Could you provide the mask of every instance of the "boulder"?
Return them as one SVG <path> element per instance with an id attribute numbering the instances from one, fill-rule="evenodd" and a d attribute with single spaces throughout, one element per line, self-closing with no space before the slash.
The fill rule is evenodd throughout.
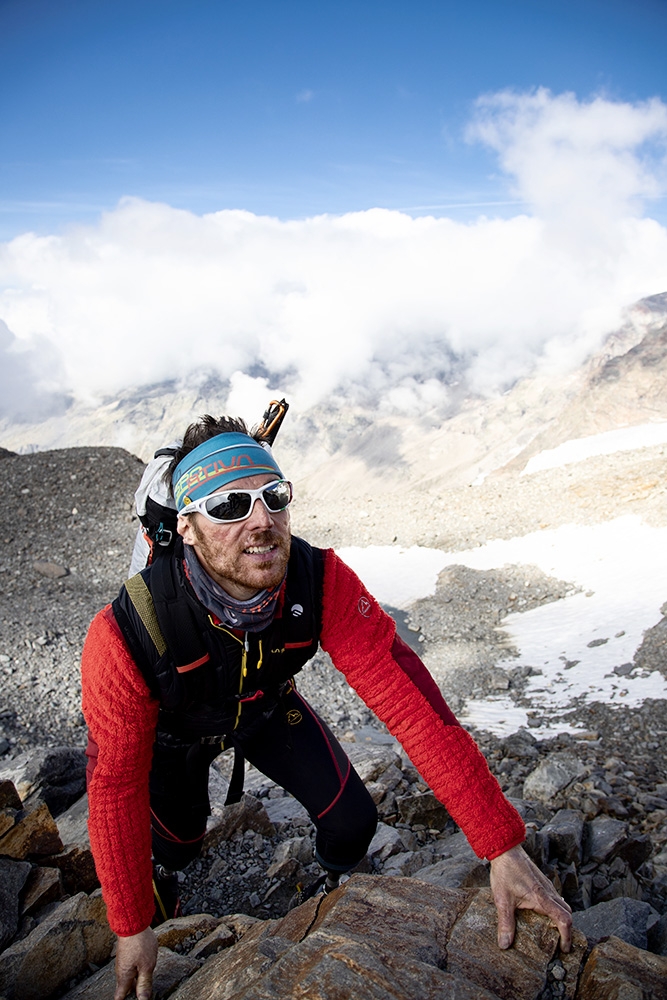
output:
<path id="1" fill-rule="evenodd" d="M 213 827 L 209 829 L 204 840 L 203 850 L 206 850 L 227 839 L 236 831 L 254 830 L 265 836 L 273 836 L 277 832 L 263 804 L 259 799 L 245 792 L 239 802 L 225 807 L 221 815 Z"/>
<path id="2" fill-rule="evenodd" d="M 159 946 L 173 950 L 176 946 L 186 941 L 207 935 L 219 925 L 220 919 L 208 914 L 193 914 L 185 916 L 172 918 L 159 925 L 155 931 Z"/>
<path id="3" fill-rule="evenodd" d="M 0 779 L 0 810 L 8 809 L 18 810 L 22 810 L 22 802 L 17 790 L 13 782 L 6 778 Z"/>
<path id="4" fill-rule="evenodd" d="M 274 853 L 273 858 L 272 865 L 267 871 L 267 875 L 272 876 L 271 867 L 278 865 L 287 860 L 294 859 L 300 863 L 305 865 L 310 864 L 313 860 L 314 855 L 313 850 L 313 845 L 310 837 L 304 836 L 302 837 L 292 837 L 279 843 Z"/>
<path id="5" fill-rule="evenodd" d="M 64 845 L 76 844 L 82 848 L 90 848 L 90 843 L 88 831 L 88 797 L 86 793 L 76 801 L 57 818 L 57 825 L 61 839 Z"/>
<path id="6" fill-rule="evenodd" d="M 91 893 L 99 887 L 99 883 L 91 850 L 74 844 L 68 846 L 59 852 L 40 859 L 42 865 L 59 869 L 62 875 L 65 890 L 72 895 L 80 892 Z"/>
<path id="7" fill-rule="evenodd" d="M 489 885 L 489 868 L 487 863 L 475 857 L 467 857 L 462 856 L 443 859 L 433 864 L 413 872 L 413 878 L 444 888 L 474 888 Z"/>
<path id="8" fill-rule="evenodd" d="M 231 928 L 221 921 L 215 929 L 214 929 L 193 947 L 190 953 L 190 957 L 194 959 L 205 959 L 225 948 L 230 947 L 236 943 L 236 936 L 232 928 Z"/>
<path id="9" fill-rule="evenodd" d="M 635 899 L 619 897 L 595 905 L 584 911 L 578 911 L 573 914 L 573 925 L 585 935 L 591 944 L 595 944 L 604 938 L 612 935 L 635 947 L 646 949 L 648 944 L 648 932 L 661 917 L 648 903 Z"/>
<path id="10" fill-rule="evenodd" d="M 84 794 L 86 789 L 86 780 L 85 775 L 87 759 L 83 749 L 67 747 L 36 748 L 20 755 L 0 767 L 0 780 L 9 779 L 14 783 L 23 803 L 38 799 L 46 803 L 55 818 Z"/>
<path id="11" fill-rule="evenodd" d="M 632 833 L 622 845 L 619 851 L 619 857 L 628 863 L 630 868 L 634 873 L 644 862 L 650 858 L 653 848 L 649 834 Z"/>
<path id="12" fill-rule="evenodd" d="M 586 824 L 584 843 L 584 860 L 604 863 L 612 859 L 626 841 L 628 837 L 628 828 L 627 823 L 609 816 L 602 815 L 595 818 Z"/>
<path id="13" fill-rule="evenodd" d="M 582 973 L 575 1000 L 663 1000 L 667 995 L 667 959 L 642 950 L 613 936 L 596 945 L 591 952 Z"/>
<path id="14" fill-rule="evenodd" d="M 12 940 L 18 929 L 19 915 L 20 911 L 19 896 L 30 875 L 32 867 L 29 863 L 0 858 L 0 951 Z"/>
<path id="15" fill-rule="evenodd" d="M 547 860 L 557 859 L 565 864 L 580 863 L 582 854 L 582 842 L 584 826 L 584 815 L 579 811 L 567 809 L 560 809 L 551 820 L 542 827 L 541 836 L 546 845 Z"/>
<path id="16" fill-rule="evenodd" d="M 663 956 L 667 956 L 667 912 L 660 917 L 659 921 L 655 922 L 647 932 L 648 944 L 648 949 L 657 954 Z"/>
<path id="17" fill-rule="evenodd" d="M 48 855 L 62 850 L 63 846 L 59 836 L 58 829 L 47 805 L 43 801 L 22 810 L 16 814 L 14 825 L 0 837 L 0 855 L 21 859 L 37 855 Z"/>
<path id="18" fill-rule="evenodd" d="M 270 797 L 264 801 L 267 815 L 272 826 L 272 830 L 279 833 L 291 827 L 311 827 L 311 823 L 306 810 L 295 798 L 290 795 L 274 798 Z"/>
<path id="19" fill-rule="evenodd" d="M 379 822 L 373 838 L 367 852 L 369 857 L 382 862 L 394 855 L 404 851 L 403 841 L 399 830 L 392 826 Z"/>
<path id="20" fill-rule="evenodd" d="M 0 956 L 0 994 L 8 1000 L 41 1000 L 49 996 L 86 968 L 89 963 L 100 964 L 108 961 L 115 938 L 109 927 L 106 917 L 106 909 L 99 891 L 90 897 L 82 893 L 68 899 L 60 904 L 24 938 L 11 945 Z"/>
<path id="21" fill-rule="evenodd" d="M 427 867 L 433 863 L 433 852 L 424 850 L 422 851 L 408 851 L 396 854 L 390 857 L 383 865 L 382 871 L 384 876 L 413 876 L 417 872 Z"/>
<path id="22" fill-rule="evenodd" d="M 449 818 L 447 810 L 431 791 L 419 794 L 409 794 L 397 797 L 397 807 L 402 821 L 411 825 L 419 824 L 432 829 L 443 830 Z"/>
<path id="23" fill-rule="evenodd" d="M 383 745 L 345 742 L 343 747 L 353 766 L 364 783 L 376 781 L 381 774 L 391 766 L 400 764 L 400 756 L 395 749 L 395 745 Z"/>
<path id="24" fill-rule="evenodd" d="M 523 792 L 524 799 L 535 799 L 546 804 L 552 804 L 554 800 L 571 783 L 587 773 L 584 764 L 571 754 L 566 752 L 556 751 L 540 762 L 534 770 L 529 774 L 524 783 Z"/>
<path id="25" fill-rule="evenodd" d="M 44 906 L 61 900 L 64 892 L 62 876 L 58 869 L 45 867 L 33 866 L 24 890 L 21 912 L 22 916 L 31 915 Z"/>

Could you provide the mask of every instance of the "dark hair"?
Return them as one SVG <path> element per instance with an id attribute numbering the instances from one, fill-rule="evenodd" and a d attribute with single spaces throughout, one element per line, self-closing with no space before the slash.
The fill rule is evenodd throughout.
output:
<path id="1" fill-rule="evenodd" d="M 206 414 L 188 426 L 185 432 L 181 446 L 177 449 L 164 475 L 164 482 L 171 490 L 173 473 L 181 460 L 192 450 L 207 440 L 220 434 L 227 433 L 239 433 L 246 434 L 259 441 L 258 433 L 256 428 L 249 430 L 243 418 L 224 416 L 216 417 Z"/>

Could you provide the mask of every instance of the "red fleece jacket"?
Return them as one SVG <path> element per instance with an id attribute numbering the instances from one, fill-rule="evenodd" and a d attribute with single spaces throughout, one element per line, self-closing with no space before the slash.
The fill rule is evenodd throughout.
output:
<path id="1" fill-rule="evenodd" d="M 422 662 L 395 634 L 395 626 L 351 570 L 329 549 L 325 559 L 321 644 L 355 690 L 400 741 L 416 767 L 466 835 L 477 855 L 491 859 L 522 842 L 526 833 L 521 817 L 506 799 L 472 738 L 457 722 Z M 89 837 L 112 928 L 121 937 L 140 932 L 150 924 L 153 914 L 148 780 L 158 707 L 131 656 L 109 606 L 93 619 L 84 647 L 82 661 L 83 711 L 99 753 L 89 786 Z"/>

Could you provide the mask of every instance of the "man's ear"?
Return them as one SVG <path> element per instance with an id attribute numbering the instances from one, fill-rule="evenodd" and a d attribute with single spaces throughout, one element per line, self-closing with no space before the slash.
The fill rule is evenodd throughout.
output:
<path id="1" fill-rule="evenodd" d="M 182 538 L 185 544 L 194 545 L 196 538 L 192 523 L 193 518 L 197 516 L 196 514 L 185 516 L 179 514 L 177 520 L 177 531 Z"/>

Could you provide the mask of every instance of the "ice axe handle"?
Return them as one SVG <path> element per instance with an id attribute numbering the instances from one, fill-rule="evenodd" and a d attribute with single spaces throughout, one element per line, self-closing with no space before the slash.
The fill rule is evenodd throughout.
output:
<path id="1" fill-rule="evenodd" d="M 260 425 L 257 432 L 258 439 L 262 442 L 272 446 L 286 414 L 289 408 L 289 405 L 284 398 L 280 401 L 272 400 L 264 414 Z"/>

